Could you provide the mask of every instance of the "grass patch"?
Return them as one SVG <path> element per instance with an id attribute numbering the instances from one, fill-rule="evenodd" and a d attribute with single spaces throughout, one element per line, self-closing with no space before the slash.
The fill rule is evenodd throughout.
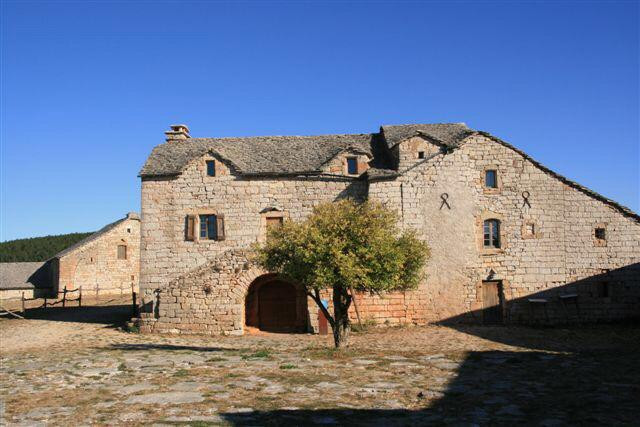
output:
<path id="1" fill-rule="evenodd" d="M 271 352 L 267 349 L 261 349 L 249 354 L 245 354 L 241 356 L 243 360 L 258 359 L 266 359 L 271 357 Z"/>
<path id="2" fill-rule="evenodd" d="M 297 369 L 298 367 L 297 365 L 291 364 L 282 364 L 284 365 L 280 365 L 279 368 L 284 370 L 293 369 Z"/>
<path id="3" fill-rule="evenodd" d="M 207 363 L 220 362 L 227 361 L 227 359 L 222 357 L 213 357 L 211 358 L 206 360 Z"/>
<path id="4" fill-rule="evenodd" d="M 185 377 L 190 375 L 190 373 L 188 370 L 184 369 L 178 369 L 173 375 L 173 376 L 178 377 Z"/>
<path id="5" fill-rule="evenodd" d="M 130 322 L 126 322 L 122 327 L 123 331 L 129 333 L 140 333 L 140 331 L 139 327 Z"/>
<path id="6" fill-rule="evenodd" d="M 351 330 L 356 333 L 366 332 L 371 329 L 378 325 L 375 319 L 369 318 L 371 319 L 365 319 L 361 324 L 359 323 L 352 323 L 351 326 Z"/>

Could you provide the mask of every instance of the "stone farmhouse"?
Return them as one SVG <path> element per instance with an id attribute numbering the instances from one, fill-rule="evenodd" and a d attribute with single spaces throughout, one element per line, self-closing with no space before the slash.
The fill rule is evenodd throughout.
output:
<path id="1" fill-rule="evenodd" d="M 640 215 L 552 171 L 503 140 L 460 123 L 384 126 L 372 134 L 222 138 L 192 138 L 186 125 L 171 126 L 166 142 L 154 148 L 140 172 L 142 185 L 141 265 L 140 282 L 142 305 L 138 323 L 143 331 L 182 333 L 242 334 L 247 325 L 273 331 L 317 331 L 319 311 L 301 287 L 252 264 L 249 252 L 252 243 L 262 241 L 268 228 L 289 220 L 303 220 L 318 203 L 345 198 L 378 200 L 397 211 L 401 227 L 412 228 L 431 246 L 432 255 L 426 266 L 427 277 L 417 290 L 377 296 L 356 295 L 361 317 L 378 323 L 397 324 L 454 321 L 496 323 L 549 323 L 615 320 L 640 315 Z"/>
<path id="2" fill-rule="evenodd" d="M 65 288 L 70 289 L 82 288 L 84 294 L 90 297 L 119 294 L 130 294 L 133 290 L 137 291 L 139 278 L 140 218 L 138 214 L 131 212 L 125 217 L 107 225 L 84 239 L 60 252 L 47 261 L 41 262 L 0 263 L 0 298 L 6 306 L 14 306 L 24 293 L 25 298 L 52 298 Z"/>

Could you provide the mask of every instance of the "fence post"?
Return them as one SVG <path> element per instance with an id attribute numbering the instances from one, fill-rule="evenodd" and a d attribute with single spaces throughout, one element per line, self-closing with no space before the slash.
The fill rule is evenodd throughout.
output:
<path id="1" fill-rule="evenodd" d="M 24 315 L 25 311 L 25 301 L 24 292 L 23 290 L 21 297 L 21 302 L 22 312 Z"/>
<path id="2" fill-rule="evenodd" d="M 63 291 L 63 297 L 62 306 L 65 307 L 66 305 L 66 300 L 67 288 L 65 284 Z"/>

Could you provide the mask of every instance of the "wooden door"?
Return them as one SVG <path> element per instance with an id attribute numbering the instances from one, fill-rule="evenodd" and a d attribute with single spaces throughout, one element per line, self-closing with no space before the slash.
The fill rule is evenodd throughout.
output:
<path id="1" fill-rule="evenodd" d="M 277 332 L 290 332 L 295 330 L 296 326 L 296 292 L 294 286 L 286 282 L 278 280 L 266 283 L 260 287 L 258 294 L 259 304 L 259 321 L 261 330 Z"/>
<path id="2" fill-rule="evenodd" d="M 503 321 L 502 298 L 502 284 L 498 281 L 485 281 L 482 286 L 483 308 L 483 323 L 488 324 L 499 324 Z"/>

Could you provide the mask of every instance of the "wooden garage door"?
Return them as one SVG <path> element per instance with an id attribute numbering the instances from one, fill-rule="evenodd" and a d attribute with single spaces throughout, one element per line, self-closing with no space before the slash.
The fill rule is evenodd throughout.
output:
<path id="1" fill-rule="evenodd" d="M 286 282 L 276 280 L 265 284 L 261 286 L 258 292 L 259 306 L 259 315 L 260 329 L 263 330 L 277 332 L 287 332 L 296 330 L 296 292 L 294 286 Z"/>

